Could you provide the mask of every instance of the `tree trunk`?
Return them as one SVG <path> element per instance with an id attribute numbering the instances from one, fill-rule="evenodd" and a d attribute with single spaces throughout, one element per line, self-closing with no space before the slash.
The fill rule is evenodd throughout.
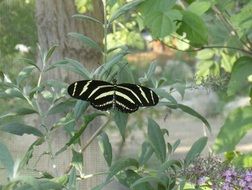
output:
<path id="1" fill-rule="evenodd" d="M 57 44 L 58 46 L 50 61 L 55 62 L 63 59 L 66 57 L 77 60 L 90 70 L 92 70 L 100 64 L 103 56 L 95 50 L 84 45 L 71 37 L 66 35 L 70 32 L 76 32 L 84 34 L 94 40 L 99 44 L 102 45 L 103 35 L 103 30 L 100 24 L 89 21 L 72 18 L 72 15 L 77 14 L 76 7 L 74 1 L 66 0 L 36 0 L 36 14 L 38 34 L 39 44 L 42 50 L 47 50 L 54 45 Z M 86 150 L 83 154 L 84 158 L 84 174 L 91 174 L 105 170 L 105 163 L 98 146 L 97 141 L 94 141 Z M 53 166 L 52 164 L 56 165 L 57 172 L 53 173 L 59 175 L 63 173 L 69 165 L 71 160 L 71 152 L 68 151 L 63 153 L 52 162 L 48 160 L 47 167 Z M 54 79 L 68 82 L 80 79 L 71 72 L 67 72 L 59 69 L 55 69 L 43 76 L 43 80 Z M 54 153 L 60 149 L 67 141 L 67 137 L 63 131 L 53 136 L 52 145 Z M 101 21 L 103 21 L 103 5 L 101 0 L 93 0 L 93 12 L 90 12 L 89 15 L 96 18 Z M 101 121 L 96 119 L 85 131 L 85 133 L 82 138 L 84 144 L 92 135 L 97 128 L 101 126 Z M 101 183 L 102 181 L 101 177 L 92 177 L 92 178 L 85 180 L 80 189 L 89 189 Z M 49 118 L 47 123 L 48 127 L 58 119 L 56 118 Z M 37 63 L 41 65 L 40 59 L 38 56 Z"/>

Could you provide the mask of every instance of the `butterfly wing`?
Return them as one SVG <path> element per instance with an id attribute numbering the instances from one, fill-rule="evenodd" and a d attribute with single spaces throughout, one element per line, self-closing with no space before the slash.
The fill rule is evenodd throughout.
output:
<path id="1" fill-rule="evenodd" d="M 79 99 L 86 101 L 89 101 L 94 108 L 101 110 L 107 110 L 111 108 L 113 104 L 113 85 L 107 82 L 98 80 L 83 80 L 81 81 L 77 81 L 71 84 L 68 88 L 68 93 L 71 97 Z"/>

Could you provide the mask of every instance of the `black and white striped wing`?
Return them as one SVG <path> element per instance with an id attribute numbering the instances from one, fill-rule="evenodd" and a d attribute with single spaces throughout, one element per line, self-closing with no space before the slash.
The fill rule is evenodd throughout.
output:
<path id="1" fill-rule="evenodd" d="M 156 105 L 159 101 L 159 99 L 155 92 L 149 88 L 138 85 L 126 83 L 121 84 L 117 85 L 116 90 L 116 99 L 118 99 L 117 103 L 118 102 L 123 103 L 126 105 L 131 105 L 133 108 L 133 104 L 136 106 L 141 107 L 145 107 L 152 106 Z M 119 93 L 124 95 L 119 96 L 117 95 Z"/>
<path id="2" fill-rule="evenodd" d="M 99 110 L 108 110 L 112 108 L 113 107 L 114 95 L 114 86 L 108 82 L 96 80 L 85 80 L 81 81 L 77 81 L 71 84 L 68 88 L 68 93 L 71 97 L 79 99 L 86 101 L 89 101 L 93 107 Z"/>
<path id="3" fill-rule="evenodd" d="M 109 83 L 104 81 L 94 80 L 84 80 L 82 81 L 77 81 L 71 84 L 68 88 L 68 92 L 70 96 L 79 99 L 90 102 L 93 107 L 99 110 L 108 110 L 112 108 L 115 108 L 122 112 L 131 113 L 136 111 L 139 107 L 148 106 L 153 106 L 157 104 L 159 100 L 155 92 L 148 88 L 138 85 L 126 83 L 121 84 L 117 85 L 113 85 Z"/>

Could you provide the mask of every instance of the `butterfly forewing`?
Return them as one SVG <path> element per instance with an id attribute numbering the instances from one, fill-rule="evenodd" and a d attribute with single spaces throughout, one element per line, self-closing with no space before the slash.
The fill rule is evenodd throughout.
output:
<path id="1" fill-rule="evenodd" d="M 135 111 L 141 106 L 155 106 L 158 102 L 158 96 L 151 89 L 138 85 L 126 83 L 121 84 L 117 85 L 113 85 L 109 83 L 104 81 L 94 80 L 84 80 L 82 81 L 77 81 L 73 83 L 68 87 L 68 91 L 69 95 L 75 98 L 90 102 L 93 107 L 100 110 L 109 110 L 107 109 L 115 108 L 123 112 L 130 113 Z"/>

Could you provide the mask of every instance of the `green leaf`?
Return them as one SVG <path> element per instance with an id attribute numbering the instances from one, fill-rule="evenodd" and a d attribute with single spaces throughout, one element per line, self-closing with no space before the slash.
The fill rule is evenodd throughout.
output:
<path id="1" fill-rule="evenodd" d="M 241 90 L 248 85 L 248 78 L 251 74 L 252 76 L 252 66 L 251 61 L 252 63 L 252 59 L 251 57 L 243 56 L 236 60 L 236 61 L 233 66 L 231 74 L 231 77 L 228 86 L 228 90 L 227 92 L 229 96 L 233 95 L 237 92 Z"/>
<path id="2" fill-rule="evenodd" d="M 130 189 L 132 189 L 141 184 L 145 183 L 149 182 L 147 183 L 151 182 L 163 184 L 165 187 L 166 185 L 165 181 L 164 181 L 158 176 L 146 176 L 144 177 L 143 177 L 137 180 L 131 185 Z"/>
<path id="3" fill-rule="evenodd" d="M 0 72 L 0 81 L 3 82 L 5 77 L 3 72 L 1 70 Z"/>
<path id="4" fill-rule="evenodd" d="M 166 11 L 162 12 L 161 11 L 153 12 L 152 17 L 149 17 L 147 21 L 146 20 L 146 25 L 150 28 L 152 35 L 157 38 L 162 38 L 169 35 L 170 34 L 176 30 L 174 29 L 176 29 L 174 20 L 171 20 L 171 18 L 170 14 L 175 14 L 179 15 L 179 11 L 175 10 L 170 10 L 170 12 Z"/>
<path id="5" fill-rule="evenodd" d="M 160 166 L 159 171 L 162 172 L 169 171 L 172 167 L 177 166 L 175 167 L 181 168 L 182 166 L 181 162 L 178 160 L 168 160 L 166 161 Z"/>
<path id="6" fill-rule="evenodd" d="M 144 20 L 144 22 L 150 30 L 152 34 L 153 34 L 155 38 L 162 38 L 170 34 L 176 30 L 176 22 L 177 20 L 181 20 L 182 16 L 182 15 L 179 10 L 172 9 L 175 5 L 176 1 L 174 0 L 170 1 L 164 0 L 155 1 L 151 0 L 145 0 L 140 6 L 140 11 Z"/>
<path id="7" fill-rule="evenodd" d="M 61 185 L 64 186 L 66 185 L 69 179 L 68 175 L 64 174 L 66 175 L 64 175 L 57 177 L 53 178 L 51 181 Z"/>
<path id="8" fill-rule="evenodd" d="M 186 36 L 188 40 L 189 40 L 191 45 L 198 47 L 199 47 L 207 43 L 208 41 L 208 31 L 203 21 L 200 16 L 196 15 L 196 14 L 189 11 L 184 11 L 182 12 L 183 14 L 182 22 L 180 26 L 180 27 L 177 32 L 181 35 L 183 35 L 183 33 L 186 33 Z"/>
<path id="9" fill-rule="evenodd" d="M 177 104 L 177 102 L 175 98 L 169 93 L 164 90 L 165 89 L 157 88 L 159 89 L 155 89 L 155 94 L 156 92 L 158 96 L 159 94 L 159 96 L 164 98 L 171 102 L 171 103 L 176 104 Z"/>
<path id="10" fill-rule="evenodd" d="M 123 171 L 125 172 L 120 173 L 116 176 L 120 183 L 124 185 L 129 188 L 130 188 L 130 187 L 135 181 L 139 180 L 142 176 L 141 176 L 137 173 L 135 171 L 128 169 L 130 170 Z M 135 186 L 132 190 L 153 190 L 153 187 L 149 184 L 148 180 L 147 182 L 144 182 Z"/>
<path id="11" fill-rule="evenodd" d="M 52 69 L 57 67 L 62 68 L 68 71 L 70 70 L 71 71 L 78 74 L 82 77 L 87 79 L 91 79 L 91 75 L 89 71 L 79 62 L 75 60 L 67 58 L 65 58 L 65 60 L 60 61 L 50 64 L 48 68 L 44 71 L 48 71 Z"/>
<path id="12" fill-rule="evenodd" d="M 111 167 L 112 159 L 112 147 L 109 141 L 108 135 L 104 132 L 102 132 L 99 136 L 99 145 L 105 159 L 109 167 L 110 165 Z"/>
<path id="13" fill-rule="evenodd" d="M 234 150 L 236 146 L 245 135 L 252 127 L 252 111 L 251 106 L 247 106 L 245 107 L 236 109 L 230 113 L 229 114 L 226 119 L 225 122 L 216 138 L 213 148 L 216 153 L 220 153 Z"/>
<path id="14" fill-rule="evenodd" d="M 243 168 L 251 168 L 252 166 L 252 153 L 246 153 L 248 154 L 243 154 L 236 157 L 232 160 L 232 165 L 233 163 L 236 167 Z"/>
<path id="15" fill-rule="evenodd" d="M 0 121 L 2 118 L 15 116 L 22 115 L 26 115 L 31 114 L 38 113 L 36 110 L 28 108 L 16 108 L 18 109 L 14 110 L 13 111 L 1 116 L 0 117 Z"/>
<path id="16" fill-rule="evenodd" d="M 185 159 L 185 164 L 188 166 L 195 158 L 199 156 L 205 147 L 207 143 L 208 138 L 206 137 L 202 137 L 196 141 L 192 146 L 188 152 Z"/>
<path id="17" fill-rule="evenodd" d="M 81 173 L 82 173 L 83 163 L 83 156 L 82 152 L 78 152 L 73 149 L 72 150 L 72 155 L 73 155 L 71 164 Z"/>
<path id="18" fill-rule="evenodd" d="M 118 160 L 110 167 L 109 172 L 106 179 L 106 182 L 111 181 L 109 180 L 119 172 L 125 170 L 125 169 L 130 167 L 134 167 L 138 168 L 139 166 L 138 162 L 137 161 L 137 160 L 130 158 L 126 158 Z"/>
<path id="19" fill-rule="evenodd" d="M 76 188 L 77 177 L 76 174 L 76 169 L 73 167 L 69 173 L 71 173 L 69 175 L 69 179 L 67 185 L 66 184 L 66 189 L 73 190 L 77 189 Z"/>
<path id="20" fill-rule="evenodd" d="M 31 126 L 19 123 L 10 123 L 5 125 L 4 125 L 0 127 L 0 130 L 6 132 L 17 135 L 21 136 L 25 134 L 32 134 L 36 136 L 41 137 L 43 136 L 43 133 L 39 130 L 38 129 Z"/>
<path id="21" fill-rule="evenodd" d="M 185 112 L 186 113 L 187 113 L 201 120 L 206 126 L 211 133 L 211 127 L 207 120 L 206 119 L 206 118 L 201 115 L 197 112 L 191 108 L 185 105 L 181 104 L 177 104 L 175 105 L 168 106 L 170 105 L 167 106 L 171 108 L 171 109 L 175 109 L 178 108 Z"/>
<path id="22" fill-rule="evenodd" d="M 44 62 L 47 63 L 49 59 L 53 54 L 55 50 L 58 46 L 59 45 L 55 45 L 51 47 L 48 51 L 45 56 L 45 58 Z"/>
<path id="23" fill-rule="evenodd" d="M 151 145 L 149 144 L 151 143 L 145 142 L 142 144 L 141 154 L 139 158 L 139 163 L 140 165 L 144 165 L 151 157 L 154 151 Z"/>
<path id="24" fill-rule="evenodd" d="M 8 88 L 10 89 L 6 89 L 5 92 L 5 96 L 3 97 L 10 98 L 18 98 L 25 99 L 24 95 L 22 93 L 19 89 L 15 88 Z"/>
<path id="25" fill-rule="evenodd" d="M 93 17 L 86 15 L 78 14 L 76 14 L 71 17 L 76 18 L 87 20 L 88 20 L 98 23 L 103 26 L 103 23 L 97 19 Z"/>
<path id="26" fill-rule="evenodd" d="M 211 6 L 211 2 L 207 1 L 196 0 L 187 7 L 187 10 L 196 14 L 199 16 L 203 15 Z"/>
<path id="27" fill-rule="evenodd" d="M 136 0 L 132 1 L 126 4 L 119 8 L 116 12 L 112 14 L 111 18 L 109 19 L 109 23 L 111 23 L 116 19 L 122 15 L 126 13 L 134 8 L 144 1 L 145 0 Z"/>
<path id="28" fill-rule="evenodd" d="M 78 131 L 76 131 L 69 141 L 69 142 L 66 143 L 66 146 L 69 146 L 77 141 L 86 128 L 90 122 L 94 120 L 95 118 L 99 116 L 104 115 L 103 113 L 92 113 L 94 114 L 86 115 L 85 116 L 84 120 L 85 119 L 84 123 L 80 128 Z"/>
<path id="29" fill-rule="evenodd" d="M 17 190 L 40 190 L 44 189 L 57 190 L 62 190 L 63 186 L 50 180 L 44 179 L 37 179 L 33 177 L 29 176 L 23 176 L 19 177 L 19 180 L 23 182 L 22 185 L 17 188 L 14 189 Z"/>
<path id="30" fill-rule="evenodd" d="M 77 119 L 79 119 L 88 107 L 89 106 L 89 102 L 84 101 L 80 100 L 77 100 L 76 104 L 74 108 L 74 117 Z"/>
<path id="31" fill-rule="evenodd" d="M 39 72 L 40 70 L 40 69 L 36 63 L 36 62 L 33 61 L 33 60 L 25 58 L 22 58 L 18 59 L 18 61 L 22 61 L 27 64 L 31 65 L 37 68 Z"/>
<path id="32" fill-rule="evenodd" d="M 121 111 L 116 111 L 115 109 L 114 120 L 118 128 L 123 139 L 124 141 L 125 139 L 125 131 L 127 123 L 128 118 L 128 114 L 120 112 Z"/>
<path id="33" fill-rule="evenodd" d="M 102 76 L 112 68 L 113 68 L 114 65 L 121 61 L 124 57 L 126 55 L 129 53 L 128 50 L 123 50 L 118 53 L 111 59 L 106 63 L 101 66 L 104 69 L 98 74 L 101 76 Z"/>
<path id="34" fill-rule="evenodd" d="M 22 170 L 23 168 L 24 167 L 28 165 L 29 161 L 32 158 L 33 154 L 34 149 L 35 151 L 36 146 L 38 146 L 44 143 L 45 141 L 46 140 L 42 137 L 40 138 L 39 138 L 34 142 L 32 144 L 28 149 L 26 152 L 19 165 L 19 169 Z"/>
<path id="35" fill-rule="evenodd" d="M 16 79 L 17 83 L 18 86 L 23 80 L 24 80 L 30 76 L 31 76 L 31 73 L 35 67 L 36 66 L 31 65 L 31 66 L 24 67 L 22 70 L 18 75 Z"/>
<path id="36" fill-rule="evenodd" d="M 73 107 L 75 103 L 76 102 L 70 101 L 63 101 L 65 102 L 61 102 L 57 104 L 56 104 L 49 109 L 47 114 L 49 115 L 54 114 L 65 112 L 67 112 L 67 111 L 69 107 Z"/>
<path id="37" fill-rule="evenodd" d="M 155 153 L 158 159 L 163 163 L 165 161 L 166 157 L 166 145 L 164 137 L 162 131 L 159 126 L 155 121 L 150 118 L 148 118 L 148 138 L 151 145 L 154 150 Z"/>
<path id="38" fill-rule="evenodd" d="M 72 33 L 67 34 L 70 36 L 78 39 L 84 43 L 85 44 L 92 48 L 93 48 L 101 52 L 103 52 L 102 48 L 93 40 L 90 38 L 82 34 L 78 33 L 70 32 Z"/>
<path id="39" fill-rule="evenodd" d="M 0 142 L 0 162 L 3 167 L 5 167 L 5 168 L 8 172 L 8 176 L 11 177 L 13 176 L 14 166 L 14 162 L 12 157 L 8 149 L 5 144 L 4 144 Z"/>

